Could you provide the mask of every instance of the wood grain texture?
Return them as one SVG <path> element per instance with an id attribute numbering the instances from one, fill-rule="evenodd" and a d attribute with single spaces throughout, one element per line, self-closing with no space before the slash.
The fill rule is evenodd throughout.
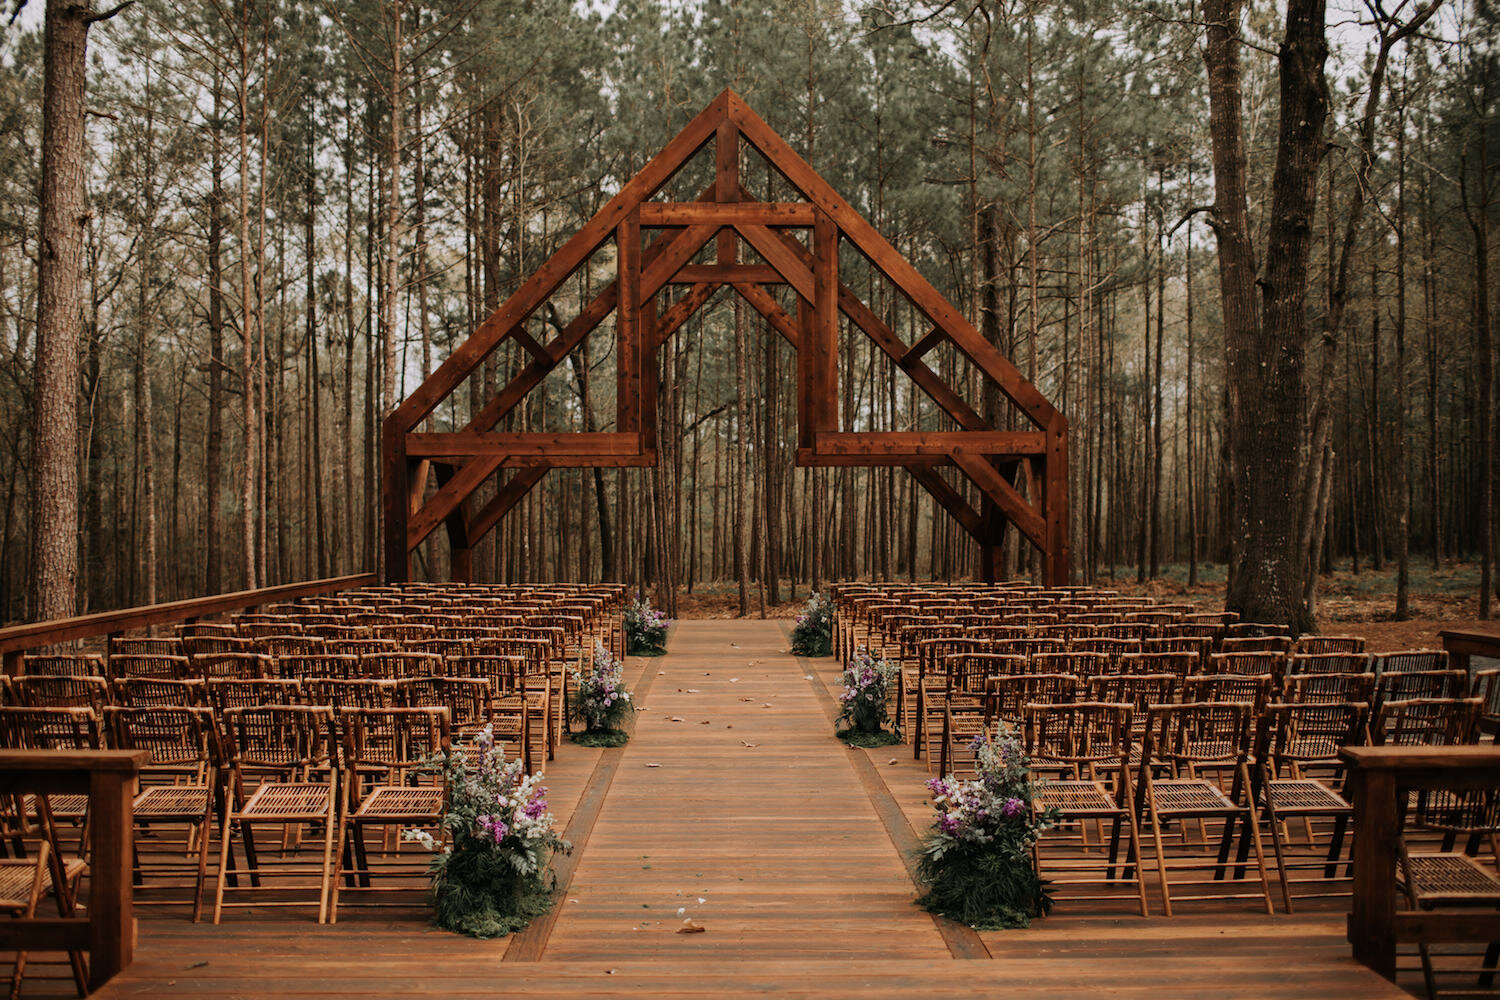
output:
<path id="1" fill-rule="evenodd" d="M 342 913 L 338 925 L 322 926 L 280 914 L 258 911 L 217 927 L 166 915 L 144 918 L 135 962 L 98 997 L 660 997 L 749 996 L 901 998 L 1254 998 L 1260 1000 L 1354 996 L 1379 1000 L 1410 995 L 1352 961 L 1344 936 L 1344 910 L 1330 907 L 1288 917 L 1227 908 L 1172 918 L 1129 916 L 1099 905 L 1065 904 L 1028 930 L 977 934 L 990 959 L 957 960 L 937 923 L 911 904 L 916 892 L 892 829 L 920 831 L 930 822 L 925 766 L 902 747 L 851 751 L 833 738 L 828 714 L 840 667 L 832 658 L 799 661 L 788 654 L 781 622 L 679 622 L 664 659 L 629 659 L 627 678 L 641 692 L 635 737 L 622 751 L 598 751 L 564 743 L 546 771 L 552 810 L 580 843 L 547 940 L 476 941 L 433 930 L 418 910 Z M 678 935 L 678 906 L 707 931 Z M 601 765 L 605 753 L 617 755 L 614 769 Z M 594 808 L 593 824 L 573 822 Z"/>

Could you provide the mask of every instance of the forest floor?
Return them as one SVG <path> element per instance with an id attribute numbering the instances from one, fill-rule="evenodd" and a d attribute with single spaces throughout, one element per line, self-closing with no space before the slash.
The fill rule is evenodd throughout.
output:
<path id="1" fill-rule="evenodd" d="M 1395 621 L 1396 572 L 1393 565 L 1374 571 L 1365 566 L 1356 574 L 1345 564 L 1320 578 L 1318 605 L 1319 629 L 1327 634 L 1359 634 L 1365 636 L 1372 652 L 1416 648 L 1441 648 L 1441 629 L 1477 626 L 1478 563 L 1447 563 L 1435 569 L 1428 560 L 1418 565 L 1414 559 L 1410 572 L 1411 619 Z M 1187 601 L 1209 609 L 1223 608 L 1225 579 L 1223 564 L 1202 563 L 1197 584 L 1187 586 L 1187 564 L 1164 565 L 1159 578 L 1138 584 L 1133 574 L 1100 578 L 1097 585 L 1132 594 L 1145 594 L 1162 601 Z M 726 619 L 739 617 L 738 592 L 732 581 L 696 585 L 692 593 L 678 594 L 678 617 L 697 619 Z M 807 597 L 805 588 L 796 589 L 796 599 L 765 605 L 766 618 L 794 618 Z M 760 617 L 759 587 L 752 585 L 748 617 Z M 791 594 L 790 585 L 783 581 L 782 595 Z"/>

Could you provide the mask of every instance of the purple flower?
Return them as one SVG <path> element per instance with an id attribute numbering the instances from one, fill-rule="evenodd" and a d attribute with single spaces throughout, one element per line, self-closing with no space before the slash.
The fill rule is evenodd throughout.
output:
<path id="1" fill-rule="evenodd" d="M 478 824 L 481 832 L 490 835 L 496 844 L 500 843 L 509 832 L 509 826 L 497 816 L 485 815 L 478 817 Z"/>
<path id="2" fill-rule="evenodd" d="M 1018 798 L 1008 798 L 1002 807 L 1001 811 L 1003 816 L 1007 818 L 1013 818 L 1022 814 L 1025 810 L 1025 804 Z"/>

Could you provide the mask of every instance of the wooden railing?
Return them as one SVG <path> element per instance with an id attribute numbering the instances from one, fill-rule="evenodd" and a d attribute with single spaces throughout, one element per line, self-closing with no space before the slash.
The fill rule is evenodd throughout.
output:
<path id="1" fill-rule="evenodd" d="M 85 794 L 89 795 L 90 853 L 87 916 L 0 920 L 0 950 L 83 951 L 89 952 L 89 987 L 94 991 L 132 962 L 135 937 L 132 885 L 133 796 L 137 772 L 149 759 L 149 751 L 54 751 L 0 750 L 0 794 Z"/>
<path id="2" fill-rule="evenodd" d="M 1440 632 L 1444 648 L 1448 652 L 1451 666 L 1457 669 L 1468 669 L 1470 665 L 1470 657 L 1475 656 L 1500 660 L 1500 633 L 1485 632 L 1470 630 L 1444 630 Z"/>
<path id="3" fill-rule="evenodd" d="M 236 610 L 375 584 L 379 580 L 373 573 L 316 580 L 86 615 L 73 618 L 31 623 L 0 629 L 0 653 L 6 674 L 18 674 L 24 651 L 79 639 L 118 634 L 131 630 L 169 623 L 190 621 Z"/>
<path id="4" fill-rule="evenodd" d="M 1347 791 L 1354 809 L 1353 858 L 1354 884 L 1347 933 L 1356 960 L 1389 979 L 1395 980 L 1397 946 L 1402 943 L 1500 940 L 1500 913 L 1489 911 L 1396 911 L 1397 838 L 1400 832 L 1398 803 L 1412 790 L 1466 790 L 1500 788 L 1500 746 L 1420 747 L 1390 746 L 1345 748 L 1339 753 L 1348 767 Z"/>

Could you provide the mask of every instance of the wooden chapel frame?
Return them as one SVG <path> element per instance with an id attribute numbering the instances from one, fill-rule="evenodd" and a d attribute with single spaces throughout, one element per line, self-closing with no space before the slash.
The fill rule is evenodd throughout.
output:
<path id="1" fill-rule="evenodd" d="M 798 466 L 901 466 L 908 470 L 981 546 L 981 576 L 994 581 L 1005 526 L 1012 523 L 1040 553 L 1044 583 L 1056 587 L 1069 582 L 1067 420 L 943 296 L 736 94 L 727 89 L 699 114 L 494 312 L 382 424 L 382 459 L 385 580 L 408 580 L 411 553 L 441 524 L 449 536 L 454 579 L 469 580 L 472 549 L 552 468 L 650 466 L 656 463 L 656 350 L 723 285 L 730 285 L 792 345 L 797 355 Z M 613 311 L 618 346 L 616 430 L 607 432 L 496 432 L 493 428 Z M 840 315 L 865 334 L 959 426 L 957 431 L 853 432 L 839 428 L 837 365 Z M 460 431 L 426 434 L 416 428 L 508 337 L 530 358 Z M 850 243 L 932 323 L 930 332 L 909 346 L 838 277 L 839 241 Z M 949 340 L 1021 411 L 1032 430 L 995 430 L 923 361 L 924 354 Z M 525 321 L 611 237 L 617 248 L 617 277 L 545 344 L 526 331 Z M 748 142 L 806 201 L 766 202 L 754 200 L 739 182 L 740 142 Z M 708 143 L 715 142 L 715 179 L 695 202 L 649 200 Z M 983 501 L 978 511 L 937 470 L 953 465 L 976 487 Z M 507 467 L 513 471 L 480 510 L 469 510 L 474 491 Z M 798 295 L 795 316 L 782 309 L 765 284 L 789 284 Z M 671 283 L 689 290 L 658 313 L 657 295 Z M 717 242 L 715 263 L 690 263 L 711 240 Z M 764 264 L 739 263 L 740 240 L 757 253 Z M 1030 501 L 1016 488 L 1023 470 L 1035 499 Z M 786 231 L 811 229 L 811 249 Z M 643 249 L 642 230 L 659 233 Z M 428 478 L 435 475 L 438 488 L 427 497 Z"/>

